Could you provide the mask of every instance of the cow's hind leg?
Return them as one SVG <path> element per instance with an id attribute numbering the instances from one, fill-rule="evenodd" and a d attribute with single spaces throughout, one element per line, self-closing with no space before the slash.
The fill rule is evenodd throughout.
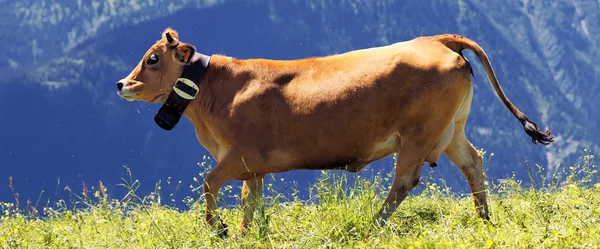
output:
<path id="1" fill-rule="evenodd" d="M 446 154 L 451 160 L 463 173 L 467 180 L 472 192 L 475 206 L 479 213 L 480 217 L 489 220 L 489 215 L 484 182 L 484 178 L 482 166 L 482 157 L 478 151 L 473 147 L 466 137 L 464 131 L 464 122 L 461 124 L 457 124 L 454 136 L 452 142 L 446 150 Z"/>
<path id="2" fill-rule="evenodd" d="M 386 222 L 400 204 L 407 196 L 412 189 L 419 184 L 420 171 L 427 151 L 421 150 L 409 150 L 405 149 L 398 152 L 398 159 L 395 166 L 396 170 L 395 177 L 388 195 L 376 218 L 376 225 L 382 225 L 385 220 Z"/>

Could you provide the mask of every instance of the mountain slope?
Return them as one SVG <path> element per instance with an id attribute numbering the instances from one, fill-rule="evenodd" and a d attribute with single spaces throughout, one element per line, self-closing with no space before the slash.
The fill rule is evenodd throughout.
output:
<path id="1" fill-rule="evenodd" d="M 0 11 L 0 41 L 14 45 L 12 49 L 0 51 L 0 58 L 7 58 L 0 61 L 0 75 L 7 75 L 12 76 L 36 66 L 42 65 L 58 56 L 73 49 L 78 45 L 99 35 L 123 26 L 140 23 L 169 15 L 184 8 L 203 8 L 218 4 L 223 0 L 175 0 L 171 1 L 163 0 L 142 1 L 132 0 L 87 1 L 77 0 L 22 0 L 8 2 Z"/>
<path id="2" fill-rule="evenodd" d="M 82 14 L 58 24 L 43 23 L 24 32 L 19 41 L 43 39 L 48 42 L 38 43 L 45 59 L 22 71 L 0 64 L 0 71 L 11 71 L 12 79 L 0 83 L 6 91 L 0 91 L 0 104 L 7 106 L 18 102 L 20 107 L 6 111 L 10 121 L 1 123 L 0 163 L 8 165 L 6 174 L 26 182 L 28 196 L 36 196 L 40 189 L 55 189 L 55 178 L 61 177 L 70 184 L 79 185 L 81 180 L 92 181 L 103 180 L 110 187 L 119 182 L 120 164 L 128 164 L 136 175 L 146 182 L 145 190 L 150 191 L 155 181 L 171 176 L 189 183 L 198 170 L 194 165 L 206 152 L 196 141 L 192 126 L 186 120 L 170 133 L 161 130 L 151 121 L 158 105 L 125 102 L 115 95 L 115 82 L 129 73 L 165 27 L 172 27 L 180 32 L 181 40 L 196 45 L 199 51 L 207 54 L 218 53 L 240 58 L 256 58 L 289 59 L 341 53 L 349 50 L 384 45 L 420 36 L 444 33 L 458 33 L 474 39 L 484 48 L 508 97 L 533 120 L 543 127 L 548 126 L 557 134 L 556 142 L 548 147 L 532 144 L 520 125 L 497 99 L 477 58 L 470 52 L 465 53 L 474 68 L 474 101 L 467 129 L 468 136 L 475 146 L 496 154 L 485 166 L 489 179 L 496 179 L 517 173 L 518 178 L 527 179 L 525 168 L 533 163 L 554 167 L 575 162 L 584 146 L 598 152 L 600 137 L 596 132 L 600 115 L 596 108 L 600 89 L 596 83 L 599 77 L 597 35 L 599 19 L 597 5 L 584 6 L 564 1 L 547 8 L 541 2 L 429 1 L 417 2 L 377 1 L 290 1 L 261 0 L 242 2 L 185 2 L 166 12 L 160 2 L 135 8 L 117 0 L 126 19 L 113 14 L 95 29 L 86 30 L 85 20 L 98 21 Z M 424 168 L 423 174 L 437 174 L 456 189 L 466 189 L 466 183 L 459 171 L 444 157 L 436 169 Z M 313 179 L 315 172 L 289 172 L 281 176 L 301 183 Z M 28 65 L 19 53 L 31 57 L 34 53 L 24 48 L 21 52 L 5 56 L 19 65 Z M 368 168 L 375 171 L 391 169 L 390 157 Z M 50 36 L 84 28 L 88 33 L 77 31 L 66 40 Z M 0 191 L 0 198 L 8 198 L 9 193 Z M 18 18 L 23 24 L 9 24 L 36 26 Z M 7 32 L 1 32 L 2 40 L 11 35 Z M 24 100 L 22 96 L 32 96 L 34 101 Z M 47 1 L 31 1 L 32 6 Z M 133 22 L 135 15 L 145 17 Z M 44 29 L 46 37 L 37 33 Z"/>

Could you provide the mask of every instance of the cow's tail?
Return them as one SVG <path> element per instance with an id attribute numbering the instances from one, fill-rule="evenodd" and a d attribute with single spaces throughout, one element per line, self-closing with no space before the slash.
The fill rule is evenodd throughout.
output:
<path id="1" fill-rule="evenodd" d="M 542 132 L 535 122 L 532 121 L 511 102 L 504 93 L 496 77 L 489 60 L 486 54 L 480 46 L 474 41 L 462 36 L 446 34 L 432 37 L 432 39 L 439 41 L 455 52 L 459 53 L 464 49 L 468 49 L 474 52 L 482 64 L 496 95 L 513 115 L 520 121 L 527 134 L 531 137 L 534 144 L 540 143 L 546 145 L 552 143 L 554 138 L 551 131 L 547 129 L 546 131 Z"/>

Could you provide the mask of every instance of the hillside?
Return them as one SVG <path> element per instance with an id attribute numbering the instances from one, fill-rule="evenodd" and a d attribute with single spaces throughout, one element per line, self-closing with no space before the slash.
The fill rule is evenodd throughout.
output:
<path id="1" fill-rule="evenodd" d="M 0 58 L 6 58 L 6 60 L 0 60 L 0 75 L 14 76 L 36 67 L 44 65 L 51 60 L 73 50 L 79 45 L 117 28 L 142 23 L 146 21 L 170 15 L 184 8 L 205 8 L 223 1 L 216 0 L 177 0 L 173 1 L 159 0 L 148 1 L 126 0 L 92 1 L 70 0 L 61 1 L 53 0 L 21 0 L 19 1 L 7 1 L 6 6 L 0 10 L 0 40 L 8 44 L 20 44 L 12 49 L 0 51 Z"/>
<path id="2" fill-rule="evenodd" d="M 36 198 L 45 189 L 44 198 L 52 198 L 49 192 L 69 186 L 80 189 L 83 181 L 95 183 L 101 180 L 111 187 L 118 183 L 123 164 L 129 165 L 143 182 L 143 190 L 150 192 L 155 182 L 172 177 L 187 186 L 198 171 L 196 165 L 207 152 L 196 142 L 191 125 L 186 120 L 173 132 L 164 132 L 154 125 L 152 117 L 159 106 L 141 103 L 127 103 L 115 95 L 115 82 L 129 73 L 164 28 L 173 27 L 181 33 L 181 40 L 195 44 L 201 52 L 224 54 L 243 59 L 258 57 L 278 59 L 290 59 L 339 53 L 354 49 L 383 45 L 424 35 L 443 33 L 458 33 L 476 40 L 488 53 L 504 90 L 512 101 L 541 126 L 550 128 L 556 133 L 556 143 L 547 147 L 532 144 L 517 122 L 495 97 L 478 61 L 469 51 L 465 54 L 474 67 L 475 97 L 467 131 L 474 145 L 496 155 L 486 158 L 487 177 L 491 180 L 505 178 L 515 173 L 520 180 L 528 181 L 526 170 L 539 164 L 551 168 L 569 166 L 579 161 L 584 147 L 599 152 L 599 107 L 600 49 L 598 43 L 600 16 L 598 3 L 514 1 L 510 3 L 468 0 L 452 1 L 305 1 L 168 1 L 112 1 L 98 2 L 30 0 L 6 3 L 9 8 L 0 9 L 0 40 L 9 44 L 22 44 L 0 52 L 0 75 L 0 105 L 17 107 L 3 111 L 8 122 L 0 122 L 0 163 L 5 170 L 0 180 L 4 187 L 8 176 L 13 176 L 22 196 Z M 466 183 L 459 171 L 445 158 L 436 169 L 425 168 L 423 173 L 442 178 L 457 191 L 466 189 Z M 314 181 L 315 172 L 289 172 L 280 176 L 301 184 Z M 390 157 L 368 168 L 374 171 L 391 169 Z M 0 200 L 11 199 L 11 193 L 4 188 L 0 190 Z"/>
<path id="3" fill-rule="evenodd" d="M 219 210 L 221 215 L 230 228 L 229 237 L 225 240 L 220 239 L 203 221 L 204 200 L 186 199 L 187 207 L 185 211 L 176 210 L 165 205 L 159 205 L 157 196 L 142 200 L 133 192 L 122 200 L 109 198 L 102 189 L 88 194 L 73 192 L 81 197 L 71 199 L 80 203 L 80 208 L 74 210 L 66 208 L 63 201 L 40 209 L 47 218 L 41 219 L 30 213 L 31 209 L 18 211 L 9 203 L 0 203 L 0 247 L 5 248 L 255 248 L 585 248 L 596 247 L 600 242 L 600 207 L 600 183 L 594 188 L 584 187 L 574 182 L 564 184 L 549 191 L 522 188 L 518 182 L 507 180 L 495 186 L 489 200 L 491 204 L 491 223 L 477 218 L 471 197 L 448 194 L 450 190 L 431 183 L 418 187 L 424 190 L 423 195 L 407 198 L 384 227 L 373 227 L 372 219 L 382 204 L 385 189 L 380 178 L 359 181 L 356 188 L 347 188 L 347 179 L 323 175 L 313 187 L 310 200 L 305 202 L 295 199 L 285 199 L 268 187 L 269 197 L 261 205 L 247 234 L 243 237 L 237 230 L 242 212 L 240 205 Z"/>

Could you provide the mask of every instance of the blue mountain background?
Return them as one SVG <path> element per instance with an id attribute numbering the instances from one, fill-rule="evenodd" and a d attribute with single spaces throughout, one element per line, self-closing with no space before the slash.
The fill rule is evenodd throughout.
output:
<path id="1" fill-rule="evenodd" d="M 77 193 L 102 181 L 113 197 L 122 197 L 127 191 L 118 185 L 126 175 L 125 164 L 141 183 L 140 194 L 149 194 L 160 181 L 164 192 L 173 192 L 181 180 L 175 203 L 179 206 L 184 196 L 199 197 L 190 188 L 203 170 L 199 165 L 209 153 L 197 142 L 192 124 L 184 119 L 173 131 L 165 131 L 156 126 L 152 118 L 160 105 L 121 100 L 116 93 L 116 82 L 131 71 L 166 27 L 177 29 L 182 41 L 194 44 L 203 54 L 223 54 L 241 59 L 252 58 L 289 59 L 328 55 L 407 40 L 423 35 L 457 33 L 477 41 L 489 56 L 503 88 L 511 100 L 542 127 L 549 127 L 556 135 L 555 143 L 549 146 L 533 145 L 518 123 L 494 95 L 479 61 L 470 51 L 465 53 L 474 68 L 475 97 L 467 129 L 468 136 L 474 145 L 487 151 L 485 166 L 488 181 L 514 177 L 528 184 L 527 169 L 542 167 L 545 173 L 580 162 L 585 148 L 596 154 L 600 144 L 599 126 L 600 62 L 600 7 L 598 1 L 511 1 L 507 2 L 475 0 L 397 1 L 260 0 L 244 1 L 157 0 L 145 2 L 120 0 L 100 1 L 0 0 L 0 41 L 7 46 L 0 53 L 0 161 L 0 202 L 14 201 L 16 192 L 22 204 L 26 199 L 46 201 L 69 197 L 66 187 Z M 468 193 L 468 185 L 459 170 L 444 156 L 435 168 L 424 167 L 422 175 L 442 180 L 458 193 Z M 268 178 L 279 190 L 289 193 L 294 185 L 306 198 L 309 185 L 320 175 L 321 171 L 291 171 Z M 362 174 L 389 173 L 393 168 L 393 157 L 388 157 L 370 165 Z"/>

